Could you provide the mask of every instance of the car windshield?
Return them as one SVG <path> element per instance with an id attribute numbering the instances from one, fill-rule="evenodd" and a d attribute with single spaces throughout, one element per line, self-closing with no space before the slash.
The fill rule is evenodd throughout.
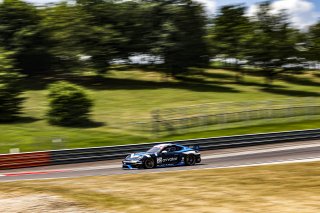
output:
<path id="1" fill-rule="evenodd" d="M 148 153 L 157 153 L 161 151 L 161 148 L 159 147 L 153 147 L 146 152 Z"/>

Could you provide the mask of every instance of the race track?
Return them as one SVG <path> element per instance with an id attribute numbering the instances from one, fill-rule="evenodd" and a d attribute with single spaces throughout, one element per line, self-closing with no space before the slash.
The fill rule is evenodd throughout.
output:
<path id="1" fill-rule="evenodd" d="M 6 170 L 0 171 L 0 182 L 23 180 L 48 179 L 53 178 L 63 178 L 89 176 L 109 175 L 130 174 L 158 172 L 164 172 L 182 170 L 193 170 L 215 168 L 223 168 L 245 166 L 249 166 L 269 164 L 290 162 L 311 161 L 315 161 L 320 160 L 320 140 L 315 141 L 309 141 L 285 143 L 270 145 L 265 145 L 241 148 L 224 149 L 202 152 L 202 160 L 201 164 L 194 166 L 159 168 L 147 170 L 123 170 L 121 167 L 121 160 L 103 161 L 88 163 L 75 164 L 52 166 L 40 167 L 24 169 Z"/>

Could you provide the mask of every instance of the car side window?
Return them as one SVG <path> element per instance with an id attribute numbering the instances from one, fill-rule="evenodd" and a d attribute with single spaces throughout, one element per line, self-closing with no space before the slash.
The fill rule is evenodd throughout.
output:
<path id="1" fill-rule="evenodd" d="M 172 146 L 165 148 L 164 150 L 168 152 L 168 153 L 171 152 L 175 152 L 176 150 L 176 148 Z"/>
<path id="2" fill-rule="evenodd" d="M 175 146 L 171 146 L 173 147 L 170 147 L 170 152 L 175 152 L 176 151 L 176 147 Z"/>
<path id="3" fill-rule="evenodd" d="M 165 151 L 169 152 L 169 147 L 167 147 L 163 149 L 162 152 Z"/>
<path id="4" fill-rule="evenodd" d="M 178 146 L 174 146 L 175 151 L 179 151 L 182 150 L 182 147 Z"/>

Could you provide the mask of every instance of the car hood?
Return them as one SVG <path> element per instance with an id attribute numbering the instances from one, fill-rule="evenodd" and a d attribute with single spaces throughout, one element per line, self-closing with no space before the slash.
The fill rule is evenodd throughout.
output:
<path id="1" fill-rule="evenodd" d="M 140 152 L 138 153 L 134 153 L 130 154 L 130 158 L 136 158 L 147 155 L 149 153 L 145 152 Z"/>

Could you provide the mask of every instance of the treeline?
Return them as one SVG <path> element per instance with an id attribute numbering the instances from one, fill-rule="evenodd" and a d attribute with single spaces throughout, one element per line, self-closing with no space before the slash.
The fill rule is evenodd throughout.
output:
<path id="1" fill-rule="evenodd" d="M 183 70 L 191 66 L 202 66 L 208 63 L 208 56 L 207 47 L 204 39 L 206 35 L 206 19 L 201 5 L 195 2 L 183 0 L 171 1 L 130 1 L 78 0 L 75 4 L 67 3 L 61 3 L 37 8 L 32 5 L 19 0 L 5 0 L 0 5 L 0 46 L 9 51 L 13 51 L 17 66 L 23 73 L 30 74 L 52 70 L 67 70 L 74 67 L 86 65 L 100 73 L 105 73 L 113 60 L 128 59 L 129 55 L 142 53 L 156 55 L 164 59 L 166 68 L 173 73 L 177 70 Z M 90 58 L 87 60 L 80 60 L 81 56 Z"/>
<path id="2" fill-rule="evenodd" d="M 289 20 L 289 15 L 284 10 L 277 13 L 273 12 L 270 2 L 264 2 L 259 5 L 256 15 L 252 17 L 247 17 L 246 12 L 247 8 L 241 5 L 226 6 L 221 8 L 218 15 L 214 18 L 208 34 L 211 50 L 211 56 L 217 56 L 236 59 L 261 70 L 263 75 L 271 81 L 275 78 L 277 74 L 287 71 L 291 71 L 295 69 L 304 69 L 303 65 L 316 60 L 319 64 L 320 56 L 320 22 L 313 26 L 307 31 L 301 31 L 293 27 Z M 236 62 L 234 67 L 240 69 L 240 65 Z"/>
<path id="3" fill-rule="evenodd" d="M 214 18 L 210 18 L 205 14 L 202 4 L 189 0 L 142 0 L 134 1 L 100 0 L 78 0 L 74 3 L 61 3 L 38 7 L 20 0 L 4 0 L 0 5 L 0 47 L 11 52 L 17 69 L 26 74 L 32 74 L 58 70 L 66 72 L 76 67 L 88 66 L 99 73 L 105 73 L 114 60 L 127 59 L 134 54 L 146 54 L 158 56 L 163 60 L 163 67 L 174 75 L 186 71 L 188 67 L 202 67 L 208 65 L 210 58 L 220 57 L 244 60 L 249 64 L 262 68 L 271 79 L 284 65 L 290 63 L 300 63 L 304 60 L 319 60 L 320 48 L 320 23 L 312 26 L 308 32 L 302 32 L 293 28 L 285 11 L 275 14 L 271 12 L 270 2 L 264 2 L 260 4 L 256 17 L 246 17 L 247 8 L 241 5 L 223 6 Z"/>

